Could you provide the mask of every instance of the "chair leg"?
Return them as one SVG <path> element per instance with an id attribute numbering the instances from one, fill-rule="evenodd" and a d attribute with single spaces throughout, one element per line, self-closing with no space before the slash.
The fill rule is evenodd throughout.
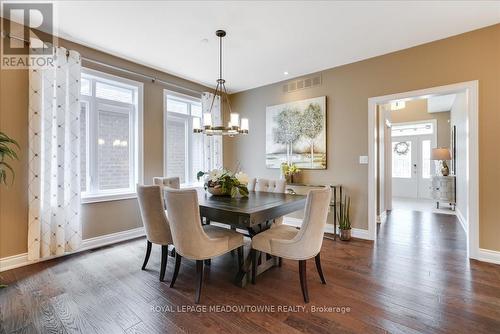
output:
<path id="1" fill-rule="evenodd" d="M 170 285 L 170 288 L 173 288 L 178 275 L 179 270 L 181 262 L 182 257 L 180 254 L 176 253 L 176 255 L 175 259 L 176 259 L 175 263 L 175 267 L 174 271 Z"/>
<path id="2" fill-rule="evenodd" d="M 251 249 L 251 253 L 252 269 L 252 280 L 251 278 L 252 284 L 256 284 L 256 273 L 257 269 L 258 253 L 259 253 L 257 250 L 253 249 Z"/>
<path id="3" fill-rule="evenodd" d="M 197 275 L 196 282 L 196 286 L 195 303 L 199 305 L 200 299 L 202 286 L 203 278 L 203 267 L 204 261 L 202 260 L 197 260 L 196 263 L 196 277 Z"/>
<path id="4" fill-rule="evenodd" d="M 148 239 L 147 241 L 147 245 L 145 258 L 141 269 L 144 270 L 145 270 L 147 264 L 151 253 L 152 244 Z"/>
<path id="5" fill-rule="evenodd" d="M 168 256 L 168 246 L 166 245 L 162 245 L 161 248 L 162 249 L 161 256 L 161 267 L 159 280 L 163 282 L 164 280 L 165 273 L 167 264 Z"/>
<path id="6" fill-rule="evenodd" d="M 300 282 L 303 296 L 305 304 L 306 303 L 310 302 L 309 301 L 307 286 L 306 269 L 306 260 L 299 260 L 299 270 Z"/>
<path id="7" fill-rule="evenodd" d="M 315 258 L 316 267 L 322 284 L 326 284 L 326 281 L 323 274 L 322 270 L 320 257 L 320 253 L 318 253 Z"/>
<path id="8" fill-rule="evenodd" d="M 282 267 L 282 259 L 280 256 L 278 259 L 278 266 L 281 267 Z"/>

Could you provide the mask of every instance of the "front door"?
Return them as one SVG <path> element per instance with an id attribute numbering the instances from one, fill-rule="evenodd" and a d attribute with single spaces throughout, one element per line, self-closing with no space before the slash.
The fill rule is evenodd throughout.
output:
<path id="1" fill-rule="evenodd" d="M 414 198 L 418 197 L 417 163 L 417 145 L 416 138 L 408 137 L 399 137 L 393 138 L 392 145 L 392 186 L 393 196 L 397 197 Z"/>
<path id="2" fill-rule="evenodd" d="M 435 140 L 433 135 L 416 135 L 412 136 L 400 136 L 392 138 L 392 188 L 393 196 L 398 197 L 427 199 L 431 198 L 431 178 L 434 172 L 432 161 L 430 159 L 431 150 L 435 145 Z"/>

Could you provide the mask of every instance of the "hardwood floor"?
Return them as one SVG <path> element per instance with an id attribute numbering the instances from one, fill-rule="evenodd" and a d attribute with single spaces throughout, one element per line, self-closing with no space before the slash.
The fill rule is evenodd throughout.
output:
<path id="1" fill-rule="evenodd" d="M 308 260 L 307 271 L 310 303 L 304 305 L 300 287 L 297 261 L 283 260 L 282 267 L 273 268 L 259 277 L 256 284 L 240 288 L 231 283 L 236 271 L 237 257 L 229 255 L 212 260 L 211 266 L 206 266 L 202 298 L 199 309 L 192 311 L 195 289 L 195 262 L 184 261 L 174 289 L 169 288 L 175 260 L 169 256 L 165 282 L 159 282 L 160 248 L 154 246 L 146 271 L 140 271 L 147 246 L 144 238 L 0 273 L 0 281 L 9 284 L 8 288 L 0 290 L 0 333 L 185 333 L 384 333 L 500 333 L 500 266 L 466 260 L 465 234 L 454 216 L 395 210 L 379 229 L 377 243 L 355 240 L 348 242 L 324 240 L 321 259 L 327 285 L 322 285 L 315 268 L 314 259 Z M 276 312 L 197 312 L 209 307 L 228 305 L 276 306 Z M 313 307 L 327 307 L 338 306 L 340 312 L 314 312 Z M 306 307 L 301 309 L 278 312 L 278 306 Z"/>

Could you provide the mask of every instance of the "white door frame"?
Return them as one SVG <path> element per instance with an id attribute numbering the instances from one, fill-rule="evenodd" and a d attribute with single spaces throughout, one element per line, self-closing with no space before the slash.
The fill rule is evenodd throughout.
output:
<path id="1" fill-rule="evenodd" d="M 370 240 L 376 240 L 376 224 L 377 216 L 376 209 L 377 189 L 376 184 L 377 155 L 377 151 L 376 147 L 377 143 L 376 131 L 377 125 L 376 119 L 377 105 L 387 103 L 393 100 L 409 100 L 417 98 L 465 92 L 467 104 L 466 113 L 466 123 L 467 131 L 469 135 L 466 142 L 467 176 L 467 200 L 468 212 L 467 217 L 465 217 L 467 229 L 467 250 L 469 258 L 479 259 L 479 155 L 478 126 L 478 115 L 479 111 L 478 102 L 478 94 L 479 82 L 476 80 L 425 89 L 369 98 L 368 101 L 368 232 Z"/>

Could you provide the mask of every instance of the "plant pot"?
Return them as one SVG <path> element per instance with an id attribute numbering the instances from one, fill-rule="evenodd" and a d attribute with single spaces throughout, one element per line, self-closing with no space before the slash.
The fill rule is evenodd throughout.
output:
<path id="1" fill-rule="evenodd" d="M 340 240 L 345 241 L 349 241 L 351 238 L 351 229 L 342 229 L 340 230 L 340 234 L 339 236 Z"/>
<path id="2" fill-rule="evenodd" d="M 223 192 L 221 187 L 207 187 L 207 191 L 214 196 L 230 196 L 230 193 L 224 192 Z"/>

